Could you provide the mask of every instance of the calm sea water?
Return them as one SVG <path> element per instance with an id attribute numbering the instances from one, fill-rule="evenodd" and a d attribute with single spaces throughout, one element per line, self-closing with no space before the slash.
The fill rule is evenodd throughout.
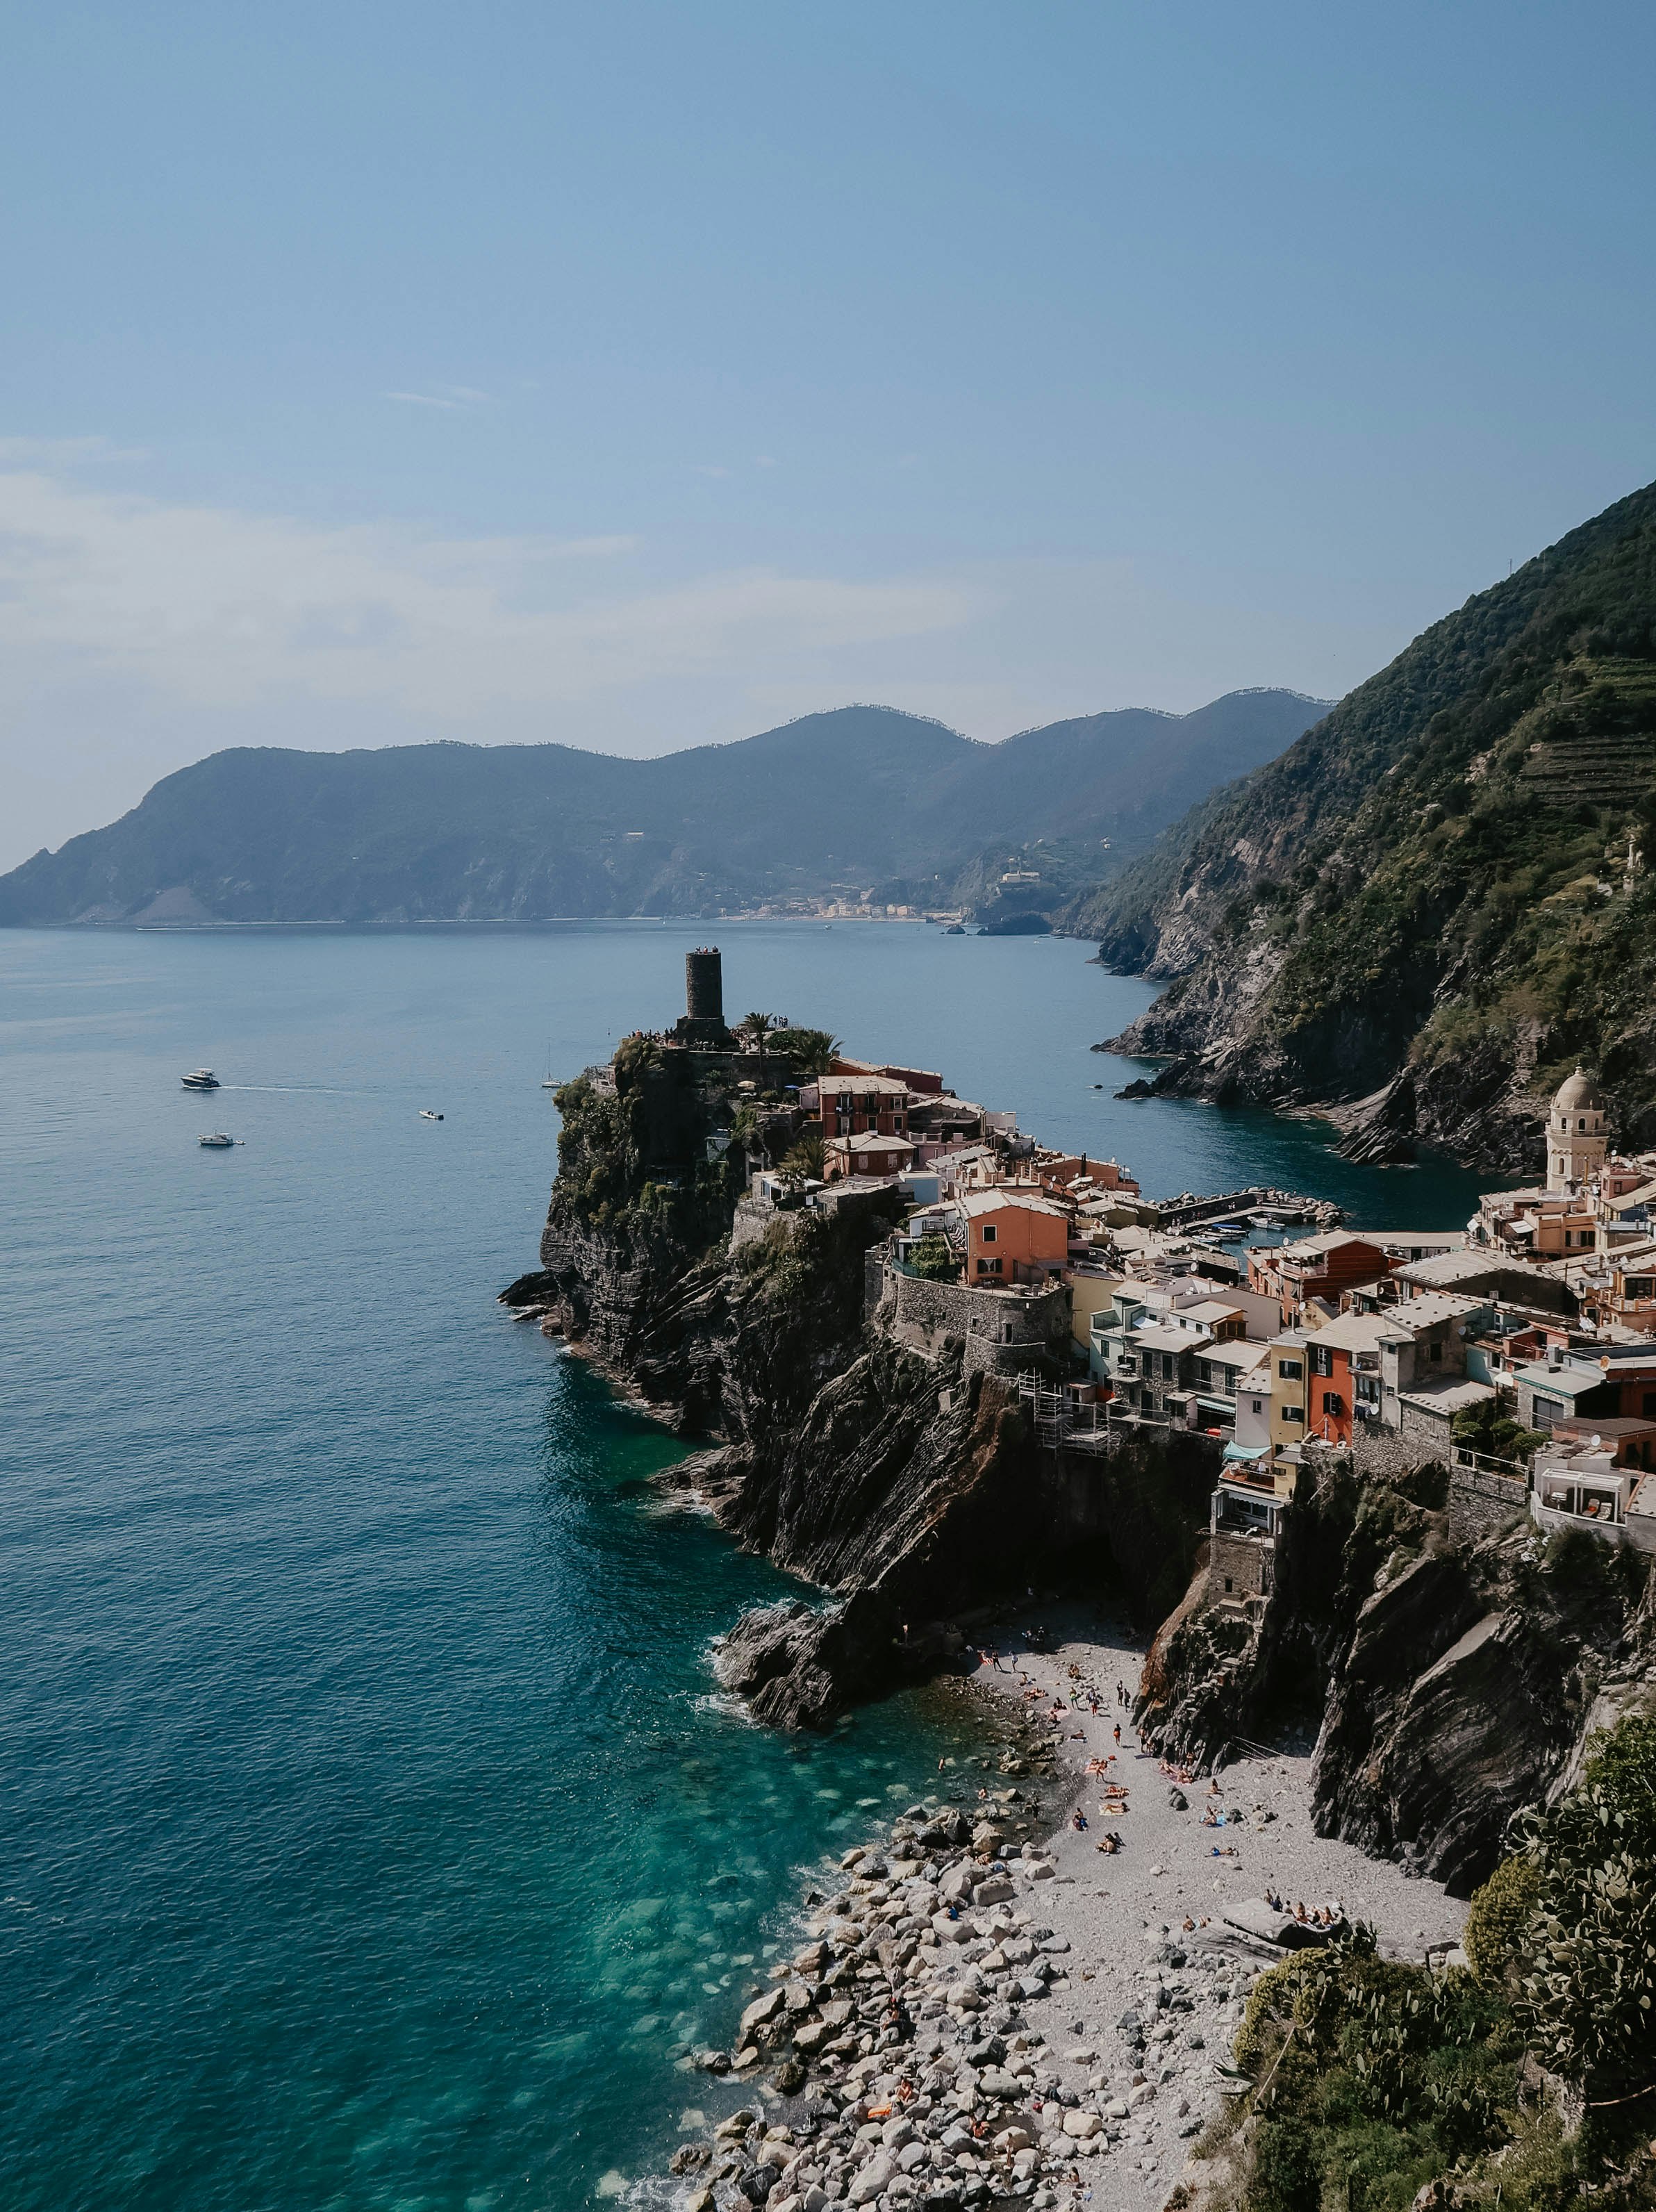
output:
<path id="1" fill-rule="evenodd" d="M 500 1285 L 532 1263 L 555 1158 L 555 1114 L 539 1078 L 603 1057 L 626 1028 L 672 1018 L 692 929 L 599 924 L 530 931 L 107 935 L 0 932 L 0 2202 L 14 2211 L 569 2208 L 660 2160 L 701 2077 L 673 2069 L 676 2043 L 728 2033 L 744 1984 L 785 1929 L 802 1868 L 970 1748 L 946 1701 L 901 1698 L 820 1741 L 784 1742 L 720 1708 L 706 1662 L 709 1638 L 783 1581 L 695 1520 L 663 1515 L 644 1482 L 677 1448 L 492 1302 Z M 760 1006 L 834 1028 L 852 1048 L 941 1067 L 961 1092 L 1022 1109 L 1026 1127 L 1131 1162 L 1150 1192 L 1264 1180 L 1331 1194 L 1375 1225 L 1464 1219 L 1471 1178 L 1349 1169 L 1302 1126 L 1180 1105 L 1113 1102 L 1124 1067 L 1087 1052 L 1150 995 L 1052 941 L 948 939 L 914 926 L 724 926 L 730 1012 Z M 182 1092 L 179 1072 L 205 1060 L 226 1083 L 210 1099 Z M 215 1126 L 246 1142 L 215 1154 L 194 1140 Z"/>

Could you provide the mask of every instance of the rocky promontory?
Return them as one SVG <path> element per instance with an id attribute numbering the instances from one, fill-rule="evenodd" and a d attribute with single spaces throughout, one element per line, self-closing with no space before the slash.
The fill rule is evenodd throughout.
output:
<path id="1" fill-rule="evenodd" d="M 820 1724 L 852 1703 L 955 1664 L 974 1613 L 1030 1589 L 1109 1575 L 1148 1626 L 1168 1608 L 1188 1574 L 1211 1480 L 1211 1451 L 1199 1437 L 1137 1442 L 1083 1472 L 1036 1447 L 1011 1377 L 967 1359 L 965 1340 L 943 1332 L 924 1348 L 900 1340 L 883 1316 L 868 1261 L 899 1218 L 895 1189 L 866 1188 L 739 1220 L 751 1154 L 791 1140 L 786 1115 L 745 1100 L 731 1055 L 676 1049 L 643 1037 L 625 1042 L 612 1065 L 561 1088 L 559 1163 L 537 1272 L 510 1286 L 505 1303 L 546 1315 L 546 1323 L 698 1449 L 660 1482 L 705 1504 L 732 1534 L 830 1598 L 755 1613 L 731 1628 L 720 1672 L 763 1718 L 790 1727 Z"/>

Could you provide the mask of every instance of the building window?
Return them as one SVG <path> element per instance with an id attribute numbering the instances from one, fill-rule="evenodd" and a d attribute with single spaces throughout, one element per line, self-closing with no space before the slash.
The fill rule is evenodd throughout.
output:
<path id="1" fill-rule="evenodd" d="M 1289 1424 L 1300 1424 L 1303 1422 L 1304 1417 L 1303 1409 L 1296 1405 L 1289 1405 L 1283 1408 L 1283 1419 Z"/>
<path id="2" fill-rule="evenodd" d="M 1234 1588 L 1234 1584 L 1232 1577 L 1225 1577 L 1224 1581 L 1224 1588 L 1227 1594 L 1231 1593 Z"/>
<path id="3" fill-rule="evenodd" d="M 978 1263 L 978 1272 L 980 1275 L 997 1276 L 1001 1273 L 1002 1264 L 999 1257 L 991 1258 L 980 1257 Z"/>
<path id="4" fill-rule="evenodd" d="M 1443 1349 L 1441 1341 L 1431 1341 L 1427 1347 L 1429 1361 L 1438 1362 L 1441 1361 Z"/>
<path id="5" fill-rule="evenodd" d="M 998 1239 L 996 1227 L 992 1224 L 982 1226 L 980 1232 L 980 1241 L 986 1244 L 993 1243 Z"/>
<path id="6" fill-rule="evenodd" d="M 1278 1363 L 1278 1373 L 1284 1380 L 1297 1381 L 1303 1378 L 1303 1364 L 1296 1359 L 1280 1359 Z"/>
<path id="7" fill-rule="evenodd" d="M 1647 1419 L 1656 1419 L 1656 1392 L 1646 1391 L 1642 1397 L 1642 1417 Z"/>
<path id="8" fill-rule="evenodd" d="M 1311 1349 L 1311 1363 L 1313 1373 L 1319 1376 L 1331 1376 L 1333 1370 L 1333 1362 L 1331 1348 L 1314 1345 Z"/>

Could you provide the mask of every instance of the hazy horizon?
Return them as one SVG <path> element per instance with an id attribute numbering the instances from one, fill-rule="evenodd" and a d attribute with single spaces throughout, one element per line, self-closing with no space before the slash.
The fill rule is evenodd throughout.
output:
<path id="1" fill-rule="evenodd" d="M 0 866 L 125 811 L 161 775 L 234 744 L 336 750 L 429 739 L 554 742 L 635 757 L 734 739 L 831 703 L 874 698 L 984 739 L 1129 704 L 1183 712 L 1239 687 L 1342 696 L 1435 619 L 1652 475 L 1651 140 L 1641 113 L 1656 21 L 1629 6 L 1428 9 L 1341 20 L 1275 1 L 1242 18 L 1213 3 L 1154 19 L 1125 7 L 846 6 L 828 20 L 737 7 L 500 5 L 462 21 L 425 5 L 219 16 L 169 0 L 140 19 L 26 6 L 13 42 L 0 168 L 14 216 L 4 250 L 10 340 L 0 366 Z"/>

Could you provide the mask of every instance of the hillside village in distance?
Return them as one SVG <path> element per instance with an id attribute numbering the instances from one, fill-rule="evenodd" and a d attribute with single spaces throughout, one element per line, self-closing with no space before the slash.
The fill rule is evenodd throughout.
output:
<path id="1" fill-rule="evenodd" d="M 1600 1094 L 1580 1069 L 1560 1085 L 1549 1114 L 1544 1181 L 1485 1194 L 1470 1223 L 1385 1231 L 1343 1227 L 1325 1204 L 1265 1188 L 1151 1203 L 1123 1165 L 1052 1149 L 1018 1129 L 1016 1115 L 958 1098 L 938 1073 L 847 1057 L 834 1040 L 758 1015 L 725 1025 L 719 953 L 707 948 L 687 955 L 688 1012 L 668 1033 L 630 1041 L 665 1055 L 689 1054 L 697 1084 L 724 1085 L 736 1109 L 709 1152 L 741 1148 L 744 1180 L 731 1240 L 737 1251 L 793 1211 L 864 1208 L 897 1221 L 866 1255 L 865 1310 L 875 1328 L 921 1354 L 961 1344 L 965 1374 L 992 1370 L 1016 1386 L 1040 1443 L 1085 1453 L 1158 1429 L 1204 1439 L 1213 1453 L 1210 1601 L 1248 1613 L 1271 1593 L 1273 1557 L 1301 1470 L 1322 1453 L 1350 1458 L 1359 1473 L 1442 1461 L 1471 1509 L 1492 1518 L 1526 1511 L 1542 1529 L 1580 1526 L 1604 1540 L 1656 1552 L 1656 1157 L 1614 1152 Z M 613 1091 L 615 1063 L 583 1078 Z"/>

